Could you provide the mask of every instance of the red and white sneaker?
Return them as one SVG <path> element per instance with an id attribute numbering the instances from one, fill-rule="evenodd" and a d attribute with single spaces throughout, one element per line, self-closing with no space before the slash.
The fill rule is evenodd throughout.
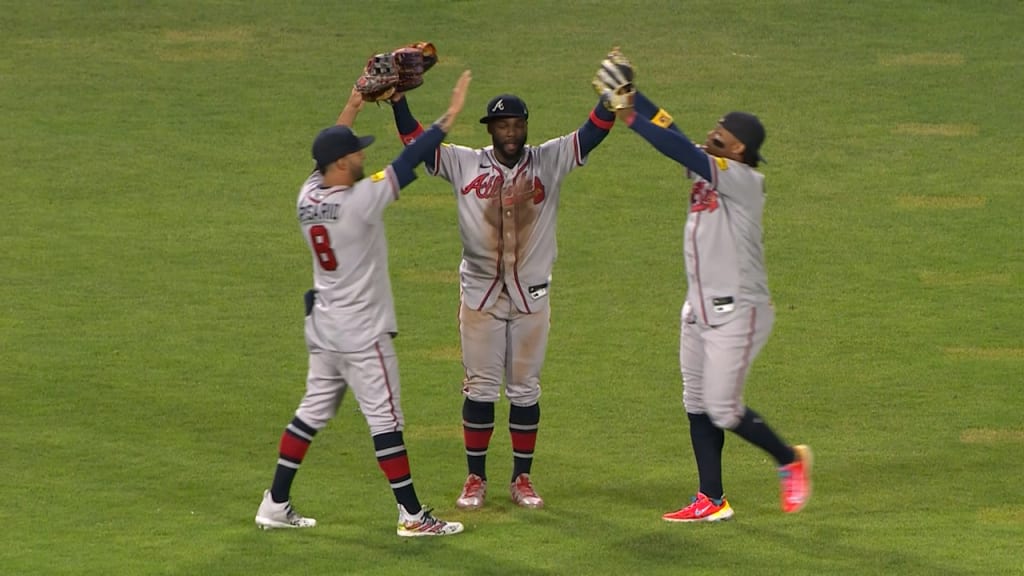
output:
<path id="1" fill-rule="evenodd" d="M 433 516 L 431 509 L 424 508 L 416 515 L 409 514 L 401 504 L 398 504 L 399 516 L 397 528 L 397 535 L 403 537 L 445 536 L 460 533 L 465 529 L 460 522 L 447 522 Z"/>
<path id="2" fill-rule="evenodd" d="M 779 468 L 781 506 L 784 513 L 793 513 L 801 511 L 811 497 L 812 489 L 811 474 L 813 462 L 813 456 L 810 448 L 804 444 L 792 447 L 797 457 L 795 461 L 785 466 Z"/>
<path id="3" fill-rule="evenodd" d="M 527 508 L 542 508 L 544 504 L 543 500 L 535 491 L 530 478 L 529 474 L 523 473 L 516 477 L 510 486 L 510 492 L 513 502 L 522 507 Z"/>
<path id="4" fill-rule="evenodd" d="M 465 482 L 461 493 L 456 502 L 456 506 L 461 509 L 478 509 L 482 507 L 485 501 L 487 482 L 477 475 L 473 474 L 469 474 Z"/>
<path id="5" fill-rule="evenodd" d="M 661 519 L 670 522 L 712 522 L 726 520 L 733 516 L 734 512 L 727 500 L 723 498 L 720 504 L 716 504 L 703 493 L 698 492 L 691 504 L 677 511 L 664 514 Z"/>

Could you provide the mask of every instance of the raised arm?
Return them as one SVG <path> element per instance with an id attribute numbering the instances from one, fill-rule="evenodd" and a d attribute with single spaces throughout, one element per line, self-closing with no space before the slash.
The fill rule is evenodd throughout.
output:
<path id="1" fill-rule="evenodd" d="M 697 146 L 683 133 L 677 129 L 673 130 L 667 130 L 656 125 L 639 114 L 632 107 L 616 111 L 617 117 L 664 155 L 683 165 L 706 180 L 711 180 L 712 174 L 709 157 L 701 148 Z"/>
<path id="2" fill-rule="evenodd" d="M 336 124 L 344 126 L 352 127 L 356 118 L 364 103 L 362 96 L 353 85 L 349 99 L 339 115 Z"/>
<path id="3" fill-rule="evenodd" d="M 443 115 L 434 122 L 428 130 L 424 131 L 417 121 L 419 132 L 412 143 L 407 145 L 391 165 L 398 179 L 400 187 L 404 187 L 415 179 L 415 168 L 422 162 L 433 162 L 434 151 L 441 143 L 451 128 L 464 105 L 466 96 L 471 79 L 471 72 L 467 70 L 462 73 L 453 90 L 448 109 Z M 398 121 L 398 115 L 396 111 L 396 125 Z M 406 100 L 402 96 L 401 101 Z"/>
<path id="4" fill-rule="evenodd" d="M 637 91 L 634 83 L 635 75 L 631 62 L 615 46 L 602 62 L 592 82 L 593 87 L 601 95 L 604 104 L 615 111 L 616 117 L 624 122 L 666 156 L 687 167 L 691 171 L 710 181 L 712 174 L 709 156 L 676 127 L 670 115 Z"/>
<path id="5" fill-rule="evenodd" d="M 580 148 L 580 156 L 585 157 L 605 139 L 614 124 L 615 118 L 614 113 L 606 109 L 600 99 L 597 104 L 590 114 L 587 120 L 577 131 Z"/>
<path id="6" fill-rule="evenodd" d="M 399 136 L 403 143 L 407 145 L 417 138 L 424 130 L 421 124 L 412 114 L 407 100 L 404 93 L 397 93 L 391 98 L 392 108 L 396 126 Z"/>
<path id="7" fill-rule="evenodd" d="M 656 105 L 641 92 L 637 90 L 634 97 L 634 108 L 638 114 L 648 119 L 655 125 L 682 133 L 676 125 L 672 116 L 665 110 Z"/>

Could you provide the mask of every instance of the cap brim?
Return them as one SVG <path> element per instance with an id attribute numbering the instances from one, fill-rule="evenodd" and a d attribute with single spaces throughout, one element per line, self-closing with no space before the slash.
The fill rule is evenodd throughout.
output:
<path id="1" fill-rule="evenodd" d="M 494 115 L 483 116 L 480 120 L 480 124 L 486 124 L 492 120 L 507 118 L 521 118 L 526 119 L 526 117 L 520 114 L 498 114 Z"/>
<path id="2" fill-rule="evenodd" d="M 375 141 L 375 137 L 371 135 L 366 136 L 358 137 L 358 150 L 364 149 L 371 145 Z"/>

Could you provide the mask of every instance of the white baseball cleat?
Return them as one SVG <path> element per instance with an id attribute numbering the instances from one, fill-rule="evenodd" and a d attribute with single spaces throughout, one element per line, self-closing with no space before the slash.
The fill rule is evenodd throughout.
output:
<path id="1" fill-rule="evenodd" d="M 432 510 L 424 508 L 416 515 L 409 514 L 401 504 L 398 504 L 399 516 L 397 528 L 397 535 L 403 537 L 440 536 L 456 534 L 462 532 L 464 528 L 462 524 L 457 522 L 446 522 L 432 516 Z"/>
<path id="2" fill-rule="evenodd" d="M 293 509 L 289 501 L 277 504 L 271 497 L 270 490 L 266 490 L 255 518 L 256 525 L 260 528 L 266 530 L 281 528 L 310 528 L 316 526 L 316 519 L 304 517 Z"/>

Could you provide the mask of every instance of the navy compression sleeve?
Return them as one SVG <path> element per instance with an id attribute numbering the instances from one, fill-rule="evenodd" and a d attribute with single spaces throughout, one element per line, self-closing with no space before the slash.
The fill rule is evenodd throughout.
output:
<path id="1" fill-rule="evenodd" d="M 391 165 L 397 177 L 400 188 L 404 188 L 416 178 L 415 169 L 419 164 L 427 159 L 433 159 L 434 151 L 442 142 L 446 133 L 436 124 L 425 131 L 411 144 L 407 145 Z"/>
<path id="2" fill-rule="evenodd" d="M 634 131 L 650 143 L 664 155 L 678 162 L 703 178 L 710 181 L 712 176 L 709 156 L 680 131 L 674 131 L 663 129 L 637 113 L 630 116 L 627 123 Z"/>
<path id="3" fill-rule="evenodd" d="M 580 148 L 580 156 L 584 158 L 603 141 L 613 126 L 615 119 L 614 113 L 605 109 L 602 103 L 598 102 L 587 120 L 578 130 L 578 137 Z"/>
<path id="4" fill-rule="evenodd" d="M 393 103 L 392 106 L 396 127 L 400 137 L 404 144 L 408 144 L 425 131 L 422 126 L 415 118 L 412 114 L 405 96 L 402 96 L 398 101 Z"/>
<path id="5" fill-rule="evenodd" d="M 407 146 L 421 136 L 424 132 L 422 125 L 415 118 L 412 114 L 405 96 L 403 95 L 398 101 L 392 103 L 392 108 L 396 126 L 401 140 Z M 423 160 L 429 171 L 434 172 L 434 155 L 430 154 Z"/>
<path id="6" fill-rule="evenodd" d="M 654 124 L 664 128 L 670 129 L 681 133 L 681 130 L 675 124 L 671 115 L 666 111 L 655 104 L 639 91 L 636 91 L 634 98 L 634 107 L 637 113 L 647 119 L 651 120 Z"/>

